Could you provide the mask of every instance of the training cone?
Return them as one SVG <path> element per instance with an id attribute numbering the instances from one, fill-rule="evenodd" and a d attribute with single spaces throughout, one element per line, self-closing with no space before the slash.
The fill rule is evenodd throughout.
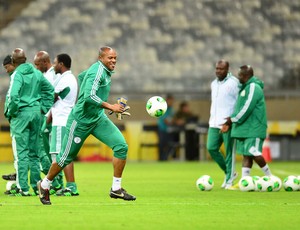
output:
<path id="1" fill-rule="evenodd" d="M 271 154 L 270 145 L 270 141 L 269 137 L 265 137 L 267 138 L 264 141 L 262 150 L 262 154 L 266 162 L 270 162 L 272 161 Z"/>

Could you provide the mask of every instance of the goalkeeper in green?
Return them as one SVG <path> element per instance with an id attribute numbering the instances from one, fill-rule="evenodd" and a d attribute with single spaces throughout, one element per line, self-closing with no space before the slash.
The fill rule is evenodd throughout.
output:
<path id="1" fill-rule="evenodd" d="M 90 66 L 85 75 L 81 84 L 78 100 L 71 112 L 67 121 L 66 132 L 61 150 L 45 178 L 37 183 L 40 200 L 44 205 L 50 205 L 49 190 L 52 181 L 57 174 L 67 165 L 74 160 L 83 144 L 85 140 L 90 134 L 94 136 L 113 150 L 113 180 L 111 189 L 109 194 L 111 198 L 129 200 L 135 200 L 136 197 L 126 192 L 121 185 L 122 175 L 126 162 L 128 147 L 125 139 L 120 131 L 105 114 L 104 109 L 107 109 L 113 112 L 123 115 L 130 115 L 127 111 L 126 100 L 118 101 L 122 103 L 110 104 L 107 101 L 109 95 L 111 83 L 111 77 L 117 61 L 117 54 L 115 50 L 110 47 L 105 47 L 100 48 L 97 62 Z"/>

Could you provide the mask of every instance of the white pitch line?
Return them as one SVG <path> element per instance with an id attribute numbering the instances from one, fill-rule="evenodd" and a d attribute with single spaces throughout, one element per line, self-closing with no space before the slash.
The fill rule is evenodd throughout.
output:
<path id="1" fill-rule="evenodd" d="M 271 169 L 271 172 L 276 172 L 273 174 L 277 175 L 275 174 L 288 175 L 293 175 L 297 176 L 298 174 L 297 173 L 288 171 L 275 169 L 276 170 L 272 169 L 274 170 Z"/>

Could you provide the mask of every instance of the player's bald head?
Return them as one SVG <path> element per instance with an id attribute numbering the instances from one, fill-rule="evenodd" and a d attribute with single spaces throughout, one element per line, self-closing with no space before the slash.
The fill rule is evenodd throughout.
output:
<path id="1" fill-rule="evenodd" d="M 112 48 L 108 46 L 104 46 L 100 48 L 99 51 L 99 55 L 100 57 L 104 55 L 105 54 L 106 54 L 111 51 L 113 51 L 113 48 Z"/>
<path id="2" fill-rule="evenodd" d="M 41 51 L 37 52 L 34 58 L 34 61 L 43 61 L 50 62 L 50 54 L 49 56 L 48 52 L 44 51 Z"/>
<path id="3" fill-rule="evenodd" d="M 12 60 L 15 65 L 19 65 L 26 62 L 26 58 L 24 50 L 20 48 L 17 48 L 13 50 L 12 55 Z"/>
<path id="4" fill-rule="evenodd" d="M 229 62 L 223 59 L 220 60 L 216 63 L 217 65 L 220 64 L 224 65 L 228 70 L 229 68 Z"/>
<path id="5" fill-rule="evenodd" d="M 240 67 L 239 72 L 241 74 L 246 76 L 251 77 L 255 74 L 254 73 L 252 66 L 248 65 L 244 65 Z"/>

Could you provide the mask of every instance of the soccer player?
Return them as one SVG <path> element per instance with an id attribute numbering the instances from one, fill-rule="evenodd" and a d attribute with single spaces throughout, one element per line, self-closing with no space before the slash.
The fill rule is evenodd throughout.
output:
<path id="1" fill-rule="evenodd" d="M 226 118 L 230 116 L 233 112 L 236 101 L 238 96 L 239 88 L 239 84 L 238 79 L 229 72 L 229 62 L 223 60 L 219 60 L 216 64 L 215 69 L 216 79 L 213 80 L 211 84 L 211 103 L 209 125 L 207 143 L 207 149 L 212 158 L 219 166 L 225 174 L 225 178 L 223 183 L 220 187 L 227 189 L 232 187 L 234 179 L 238 176 L 235 172 L 235 156 L 232 152 L 233 144 L 233 140 L 230 135 L 231 131 L 230 129 L 224 133 L 220 132 L 223 124 L 226 122 Z M 224 143 L 225 150 L 226 154 L 225 159 L 220 150 L 220 146 Z"/>
<path id="2" fill-rule="evenodd" d="M 61 150 L 62 143 L 65 133 L 67 121 L 69 115 L 76 102 L 78 89 L 77 81 L 75 77 L 70 70 L 71 66 L 71 57 L 67 54 L 58 54 L 54 60 L 53 66 L 56 74 L 61 74 L 54 83 L 55 93 L 55 103 L 51 109 L 52 121 L 51 142 L 50 149 L 50 153 L 52 157 L 52 162 L 56 162 L 56 156 Z M 63 196 L 78 196 L 79 194 L 75 181 L 74 170 L 74 163 L 72 162 L 64 168 L 65 175 L 67 183 L 65 188 L 61 190 L 57 191 L 56 195 Z"/>
<path id="3" fill-rule="evenodd" d="M 50 205 L 49 188 L 54 177 L 67 165 L 72 162 L 77 155 L 85 140 L 90 134 L 94 136 L 99 140 L 110 147 L 114 151 L 112 160 L 113 168 L 113 180 L 111 189 L 109 194 L 111 198 L 118 198 L 126 200 L 134 200 L 137 198 L 129 194 L 126 190 L 122 188 L 121 183 L 123 171 L 126 164 L 128 146 L 125 139 L 120 131 L 104 113 L 104 108 L 117 113 L 124 113 L 124 105 L 118 103 L 112 104 L 107 102 L 110 90 L 111 82 L 111 76 L 115 68 L 117 60 L 117 54 L 115 50 L 107 46 L 100 48 L 97 62 L 91 65 L 83 79 L 77 103 L 72 110 L 69 116 L 66 128 L 66 132 L 61 150 L 56 158 L 56 162 L 53 162 L 49 172 L 45 178 L 38 183 L 40 201 L 46 205 Z"/>
<path id="4" fill-rule="evenodd" d="M 232 115 L 228 117 L 226 122 L 222 128 L 222 132 L 227 132 L 230 126 L 232 126 L 231 135 L 236 141 L 236 152 L 243 155 L 242 170 L 242 177 L 249 176 L 253 164 L 253 160 L 257 163 L 264 173 L 265 175 L 270 176 L 272 175 L 269 167 L 262 155 L 262 150 L 263 142 L 266 137 L 267 129 L 267 121 L 265 100 L 263 90 L 264 85 L 263 82 L 254 76 L 254 72 L 252 67 L 248 65 L 244 65 L 240 67 L 238 75 L 239 80 L 242 85 L 234 111 Z"/>
<path id="5" fill-rule="evenodd" d="M 12 62 L 12 57 L 11 55 L 7 55 L 4 59 L 3 62 L 3 66 L 5 69 L 7 74 L 10 76 L 12 75 L 15 69 L 15 67 Z M 2 175 L 2 177 L 4 180 L 8 180 L 15 181 L 16 179 L 16 173 L 12 173 L 10 174 L 6 174 Z M 9 191 L 8 195 L 10 193 Z"/>
<path id="6" fill-rule="evenodd" d="M 61 146 L 63 138 L 62 132 L 60 134 L 60 139 L 57 139 L 57 127 L 56 127 L 52 134 L 52 126 L 58 126 L 56 123 L 63 124 L 58 130 L 65 130 L 66 122 L 69 114 L 71 110 L 74 105 L 77 98 L 77 89 L 78 91 L 77 83 L 74 82 L 75 78 L 71 72 L 70 68 L 71 66 L 71 59 L 69 56 L 63 61 L 68 62 L 66 65 L 52 65 L 49 54 L 45 51 L 40 51 L 34 56 L 34 61 L 36 68 L 40 70 L 48 80 L 55 88 L 55 103 L 50 111 L 47 116 L 47 121 L 45 121 L 47 127 L 43 134 L 44 140 L 44 148 L 48 155 L 51 153 L 52 154 L 51 161 L 56 159 L 55 154 L 58 154 L 59 148 L 53 147 L 52 152 L 50 152 L 49 140 L 50 132 L 55 138 L 51 138 L 51 142 L 56 146 Z M 64 168 L 64 172 L 66 180 L 66 188 L 64 188 L 63 182 L 63 178 L 62 171 L 58 174 L 53 182 L 51 187 L 50 194 L 56 193 L 61 196 L 75 196 L 79 195 L 75 181 L 74 170 L 73 162 Z M 70 92 L 66 95 L 66 99 L 59 96 L 60 92 L 64 90 L 69 90 L 70 88 Z M 68 77 L 62 78 L 61 74 L 63 74 Z M 53 110 L 55 113 L 55 119 L 53 116 Z M 53 118 L 56 122 L 53 124 L 52 122 Z M 55 70 L 55 66 L 57 67 Z M 65 66 L 69 66 L 68 68 Z"/>
<path id="7" fill-rule="evenodd" d="M 17 174 L 16 181 L 18 192 L 16 195 L 23 196 L 29 196 L 28 172 L 30 169 L 30 184 L 33 190 L 37 191 L 36 184 L 40 179 L 40 172 L 38 150 L 37 146 L 41 120 L 40 113 L 45 113 L 49 110 L 53 103 L 54 90 L 50 83 L 43 77 L 42 73 L 34 68 L 32 64 L 26 62 L 26 58 L 24 50 L 17 47 L 12 54 L 12 63 L 16 68 L 11 77 L 10 86 L 7 93 L 5 105 L 4 114 L 10 123 L 10 129 L 12 140 L 14 159 L 14 163 Z"/>

